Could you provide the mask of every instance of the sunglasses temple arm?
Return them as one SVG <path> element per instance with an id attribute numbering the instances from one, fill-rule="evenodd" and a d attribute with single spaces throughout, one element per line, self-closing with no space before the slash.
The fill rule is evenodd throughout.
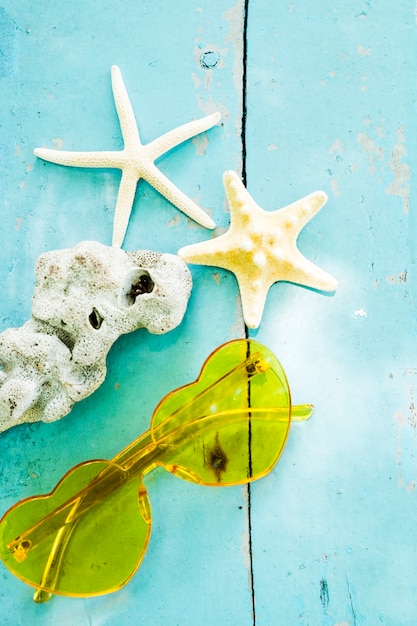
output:
<path id="1" fill-rule="evenodd" d="M 44 536 L 52 532 L 56 532 L 61 528 L 67 525 L 71 525 L 84 513 L 114 490 L 120 483 L 120 472 L 125 472 L 131 478 L 147 471 L 148 465 L 152 466 L 163 451 L 156 442 L 152 442 L 152 433 L 148 431 L 127 447 L 110 462 L 107 468 L 101 472 L 83 489 L 32 527 L 27 529 L 12 542 L 7 547 L 12 550 L 25 539 L 31 541 L 31 550 L 41 541 Z M 310 417 L 313 411 L 312 405 L 294 405 L 292 409 L 291 421 L 305 421 Z M 174 435 L 175 430 L 168 438 L 168 441 Z"/>
<path id="2" fill-rule="evenodd" d="M 40 585 L 36 590 L 33 596 L 33 600 L 37 603 L 44 603 L 50 600 L 53 596 L 53 591 L 56 587 L 59 579 L 64 560 L 66 548 L 70 539 L 80 519 L 79 517 L 77 520 L 60 528 L 58 532 L 48 558 L 42 577 Z M 46 592 L 45 588 L 51 590 Z"/>
<path id="3" fill-rule="evenodd" d="M 305 404 L 301 405 L 293 405 L 291 413 L 291 421 L 305 421 L 309 419 L 312 415 L 314 410 L 314 406 L 310 404 Z"/>
<path id="4" fill-rule="evenodd" d="M 82 489 L 31 527 L 26 529 L 15 539 L 8 544 L 7 548 L 12 552 L 17 551 L 24 542 L 30 544 L 29 550 L 33 550 L 45 537 L 52 533 L 56 533 L 65 526 L 72 526 L 80 517 L 117 488 L 121 483 L 121 479 L 123 475 L 128 479 L 134 477 L 126 474 L 123 468 L 117 462 L 120 456 L 125 453 L 126 449 L 118 455 Z M 134 442 L 136 446 L 130 445 L 129 449 L 133 448 L 137 459 L 142 459 L 138 467 L 146 467 L 149 459 L 157 455 L 158 451 L 152 440 L 151 432 L 148 430 Z M 75 467 L 68 474 L 76 472 L 79 467 Z"/>

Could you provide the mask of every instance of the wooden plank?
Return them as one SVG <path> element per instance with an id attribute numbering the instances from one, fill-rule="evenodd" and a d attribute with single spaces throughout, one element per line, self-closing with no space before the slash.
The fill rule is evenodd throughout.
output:
<path id="1" fill-rule="evenodd" d="M 247 172 L 249 190 L 264 209 L 273 210 L 320 188 L 328 193 L 328 203 L 306 227 L 299 238 L 300 249 L 309 258 L 338 278 L 340 285 L 333 298 L 287 284 L 273 285 L 257 338 L 273 348 L 286 367 L 295 402 L 313 402 L 317 408 L 310 423 L 294 425 L 287 448 L 276 471 L 252 487 L 252 515 L 256 624 L 396 624 L 411 626 L 416 621 L 416 544 L 414 528 L 416 464 L 414 389 L 416 382 L 415 252 L 416 248 L 415 190 L 409 179 L 415 167 L 416 123 L 415 111 L 416 33 L 413 1 L 393 6 L 385 2 L 309 2 L 301 0 L 290 3 L 250 2 L 248 19 Z"/>
<path id="2" fill-rule="evenodd" d="M 70 246 L 85 238 L 110 243 L 119 174 L 112 171 L 73 170 L 41 162 L 32 152 L 36 146 L 61 147 L 68 150 L 119 149 L 122 143 L 111 91 L 110 66 L 120 65 L 144 143 L 177 126 L 220 109 L 223 125 L 173 151 L 159 162 L 160 169 L 203 207 L 211 210 L 220 228 L 228 223 L 221 178 L 223 170 L 241 167 L 241 40 L 242 2 L 234 7 L 224 0 L 215 3 L 187 0 L 174 10 L 171 4 L 100 1 L 38 4 L 24 0 L 5 0 L 0 10 L 1 76 L 2 269 L 1 273 L 2 329 L 22 324 L 29 317 L 35 259 L 45 250 Z M 134 579 L 122 590 L 107 597 L 88 600 L 60 598 L 40 607 L 31 602 L 31 590 L 2 569 L 0 593 L 3 623 L 24 624 L 169 624 L 252 623 L 247 561 L 247 516 L 245 494 L 241 489 L 223 490 L 199 488 L 162 473 L 147 481 L 154 514 L 153 535 L 144 562 Z M 56 423 L 17 427 L 0 436 L 1 513 L 22 497 L 49 491 L 69 468 L 86 458 L 110 458 L 148 427 L 153 408 L 167 392 L 194 379 L 207 355 L 222 342 L 244 334 L 234 278 L 221 271 L 203 271 L 195 267 L 193 295 L 183 325 L 166 336 L 151 336 L 144 330 L 120 339 L 108 357 L 108 377 L 97 393 L 75 407 L 70 416 Z M 140 184 L 124 248 L 148 248 L 171 252 L 188 243 L 209 237 L 211 233 L 192 223 L 145 183 Z M 220 55 L 218 64 L 210 69 L 210 57 L 200 57 L 208 52 Z"/>

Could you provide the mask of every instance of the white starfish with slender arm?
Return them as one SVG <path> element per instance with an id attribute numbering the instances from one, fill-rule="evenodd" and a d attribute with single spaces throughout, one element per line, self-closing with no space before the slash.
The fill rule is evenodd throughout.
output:
<path id="1" fill-rule="evenodd" d="M 221 116 L 218 112 L 175 128 L 144 146 L 141 142 L 134 113 L 122 77 L 120 69 L 114 65 L 111 72 L 113 94 L 125 147 L 119 151 L 100 151 L 78 152 L 38 148 L 34 150 L 35 155 L 47 161 L 66 166 L 94 168 L 114 168 L 123 170 L 115 210 L 112 245 L 120 248 L 125 236 L 134 200 L 138 181 L 143 178 L 176 207 L 202 226 L 212 229 L 216 226 L 210 216 L 171 182 L 155 165 L 155 160 L 176 146 L 194 136 L 207 130 L 217 124 Z"/>

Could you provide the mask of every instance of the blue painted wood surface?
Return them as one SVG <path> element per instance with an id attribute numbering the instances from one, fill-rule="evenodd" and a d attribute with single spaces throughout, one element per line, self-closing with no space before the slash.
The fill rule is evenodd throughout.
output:
<path id="1" fill-rule="evenodd" d="M 371 626 L 413 626 L 417 624 L 416 459 L 417 454 L 415 392 L 416 376 L 416 196 L 411 180 L 416 167 L 416 28 L 413 1 L 370 0 L 273 2 L 254 0 L 244 1 L 123 2 L 98 1 L 63 3 L 3 0 L 0 11 L 0 163 L 2 234 L 0 276 L 1 328 L 20 325 L 29 317 L 35 260 L 41 252 L 90 238 L 109 244 L 119 173 L 112 171 L 74 170 L 44 163 L 33 157 L 33 148 L 42 145 L 73 150 L 118 149 L 122 141 L 110 87 L 110 65 L 120 65 L 145 143 L 183 123 L 218 109 L 223 113 L 222 125 L 168 154 L 158 163 L 166 175 L 212 214 L 221 229 L 229 220 L 220 176 L 228 168 L 245 174 L 249 191 L 262 207 L 272 211 L 319 188 L 329 193 L 328 203 L 300 234 L 299 247 L 306 256 L 338 278 L 341 286 L 332 298 L 285 283 L 272 286 L 260 329 L 249 334 L 273 349 L 286 368 L 295 402 L 312 402 L 317 407 L 312 421 L 294 426 L 284 455 L 271 475 L 247 488 L 208 489 L 190 485 L 160 471 L 147 481 L 154 517 L 152 540 L 142 566 L 130 583 L 118 593 L 87 600 L 58 598 L 40 607 L 32 602 L 30 589 L 0 569 L 1 624 L 146 625 Z M 112 456 L 147 427 L 154 406 L 165 393 L 195 378 L 205 357 L 220 343 L 245 334 L 235 279 L 222 269 L 193 267 L 194 289 L 185 321 L 167 336 L 151 336 L 144 330 L 120 339 L 109 354 L 107 379 L 101 388 L 58 423 L 17 427 L 0 436 L 0 514 L 22 497 L 49 491 L 66 470 L 84 459 Z M 175 253 L 180 246 L 211 237 L 142 182 L 139 187 L 124 248 L 151 248 Z"/>

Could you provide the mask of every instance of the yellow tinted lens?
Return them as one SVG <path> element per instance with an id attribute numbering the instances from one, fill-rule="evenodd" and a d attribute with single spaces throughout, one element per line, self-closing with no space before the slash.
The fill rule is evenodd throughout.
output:
<path id="1" fill-rule="evenodd" d="M 289 429 L 289 408 L 284 409 L 255 409 L 248 411 L 230 411 L 201 419 L 182 430 L 182 443 L 176 447 L 168 446 L 163 457 L 163 464 L 168 470 L 184 479 L 213 486 L 221 486 L 241 484 L 260 478 L 269 472 L 277 461 L 284 447 Z"/>
<path id="2" fill-rule="evenodd" d="M 289 388 L 282 366 L 270 350 L 256 341 L 244 339 L 227 343 L 214 352 L 205 364 L 197 381 L 171 394 L 156 410 L 152 423 L 152 431 L 155 442 L 164 450 L 160 463 L 170 471 L 188 480 L 209 485 L 231 485 L 247 482 L 265 475 L 275 464 L 285 444 L 289 430 L 291 406 Z"/>
<path id="3" fill-rule="evenodd" d="M 246 340 L 236 340 L 223 345 L 212 353 L 204 364 L 197 380 L 168 394 L 155 409 L 151 423 L 151 429 L 156 440 L 183 426 L 185 422 L 195 418 L 196 416 L 208 414 L 211 407 L 215 406 L 218 411 L 247 405 L 247 383 L 249 376 L 244 364 L 251 352 L 250 343 Z M 257 352 L 254 347 L 252 352 Z"/>
<path id="4" fill-rule="evenodd" d="M 154 440 L 158 442 L 197 417 L 239 408 L 246 409 L 250 407 L 272 407 L 285 408 L 290 406 L 289 388 L 283 368 L 273 353 L 266 347 L 253 340 L 240 339 L 225 344 L 212 353 L 202 368 L 199 378 L 194 382 L 179 389 L 166 396 L 156 409 L 151 422 L 151 429 Z"/>
<path id="5" fill-rule="evenodd" d="M 74 511 L 74 522 L 67 523 L 63 529 L 45 534 L 34 548 L 30 549 L 30 533 L 12 553 L 7 546 L 14 539 L 46 517 L 64 502 L 80 491 L 101 471 L 108 467 L 108 463 L 99 461 L 78 466 L 64 478 L 52 494 L 24 501 L 9 511 L 0 523 L 0 547 L 1 557 L 9 569 L 22 580 L 38 588 L 56 593 L 85 596 L 101 594 L 120 588 L 135 572 L 146 549 L 150 533 L 150 520 L 143 517 L 141 511 L 149 507 L 146 491 L 140 486 L 141 508 L 138 501 L 139 481 L 132 480 L 122 485 L 77 518 Z"/>

